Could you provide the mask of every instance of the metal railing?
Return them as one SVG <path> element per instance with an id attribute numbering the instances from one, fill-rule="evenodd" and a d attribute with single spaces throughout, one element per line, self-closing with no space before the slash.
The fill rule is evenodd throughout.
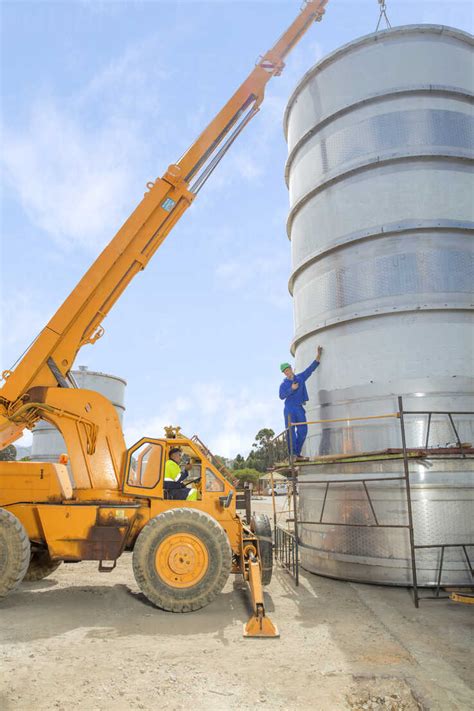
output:
<path id="1" fill-rule="evenodd" d="M 280 565 L 293 575 L 297 586 L 299 582 L 299 525 L 349 526 L 355 528 L 372 528 L 407 529 L 410 544 L 411 582 L 414 604 L 418 609 L 420 600 L 445 599 L 440 594 L 444 560 L 444 552 L 446 548 L 462 548 L 464 555 L 472 578 L 474 573 L 467 549 L 474 546 L 471 542 L 463 542 L 456 544 L 435 543 L 420 545 L 415 543 L 415 536 L 410 476 L 410 460 L 421 456 L 420 450 L 413 450 L 407 447 L 405 419 L 412 416 L 428 416 L 424 451 L 436 453 L 437 449 L 429 450 L 429 439 L 432 419 L 433 415 L 447 416 L 453 430 L 460 456 L 466 459 L 467 453 L 454 422 L 453 416 L 473 416 L 474 412 L 404 410 L 403 398 L 398 396 L 398 412 L 371 416 L 315 420 L 306 423 L 292 422 L 290 417 L 288 421 L 288 427 L 273 440 L 272 466 L 280 470 L 287 469 L 289 479 L 292 483 L 293 516 L 286 519 L 286 529 L 277 523 L 274 505 L 275 556 Z M 392 452 L 390 458 L 403 458 L 403 475 L 394 477 L 365 477 L 353 479 L 299 480 L 293 449 L 292 428 L 302 424 L 309 425 L 384 419 L 396 418 L 400 425 L 401 450 L 388 450 Z M 330 485 L 347 484 L 361 484 L 373 519 L 372 523 L 355 523 L 340 521 L 325 521 L 324 516 Z M 369 489 L 370 484 L 388 481 L 403 481 L 406 500 L 407 524 L 387 524 L 380 522 Z M 416 551 L 421 549 L 440 549 L 441 553 L 434 596 L 420 596 L 417 575 Z M 318 520 L 311 521 L 299 519 L 298 502 L 298 487 L 311 484 L 325 485 L 322 507 Z M 331 461 L 346 461 L 365 457 L 364 453 L 337 456 Z M 282 460 L 282 442 L 286 445 L 287 465 Z M 291 545 L 285 536 L 292 536 Z M 292 558 L 289 565 L 289 553 L 290 549 Z M 292 531 L 288 526 L 292 523 Z"/>
<path id="2" fill-rule="evenodd" d="M 467 547 L 474 547 L 474 544 L 461 544 L 440 544 L 418 545 L 414 546 L 415 551 L 421 549 L 440 549 L 441 553 L 436 586 L 434 589 L 435 590 L 434 595 L 420 596 L 418 590 L 418 586 L 414 586 L 415 604 L 417 608 L 419 601 L 424 600 L 448 599 L 450 595 L 440 595 L 441 583 L 444 560 L 444 552 L 446 548 L 462 548 L 471 576 L 474 580 L 474 570 L 471 561 L 467 552 Z M 454 586 L 457 587 L 472 587 L 470 586 Z"/>
<path id="3" fill-rule="evenodd" d="M 275 556 L 281 566 L 289 572 L 295 579 L 296 585 L 299 585 L 298 552 L 298 542 L 295 533 L 277 524 L 274 529 L 275 549 Z"/>

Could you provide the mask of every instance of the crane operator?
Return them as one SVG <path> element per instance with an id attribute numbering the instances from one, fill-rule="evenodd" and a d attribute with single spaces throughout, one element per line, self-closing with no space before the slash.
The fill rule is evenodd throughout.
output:
<path id="1" fill-rule="evenodd" d="M 184 486 L 183 481 L 188 477 L 188 471 L 180 466 L 183 454 L 179 447 L 172 447 L 169 452 L 169 458 L 166 463 L 165 468 L 164 489 L 169 499 L 194 501 L 198 499 L 198 493 L 197 489 Z"/>

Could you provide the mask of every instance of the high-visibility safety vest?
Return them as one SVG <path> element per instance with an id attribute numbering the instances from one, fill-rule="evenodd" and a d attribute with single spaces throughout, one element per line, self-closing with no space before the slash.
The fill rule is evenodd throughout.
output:
<path id="1" fill-rule="evenodd" d="M 165 474 L 164 481 L 177 481 L 182 473 L 180 467 L 177 463 L 170 459 L 166 462 L 165 469 Z M 186 499 L 190 501 L 194 501 L 198 500 L 198 491 L 194 488 L 190 488 L 187 495 Z"/>
<path id="2" fill-rule="evenodd" d="M 177 481 L 181 473 L 181 469 L 179 465 L 175 462 L 170 459 L 166 462 L 165 469 L 165 481 Z"/>

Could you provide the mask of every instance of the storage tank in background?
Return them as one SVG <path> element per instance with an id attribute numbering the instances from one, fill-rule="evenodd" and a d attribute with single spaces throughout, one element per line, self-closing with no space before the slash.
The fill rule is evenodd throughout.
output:
<path id="1" fill-rule="evenodd" d="M 473 343 L 474 223 L 472 168 L 474 130 L 473 111 L 473 36 L 449 27 L 418 25 L 397 28 L 360 38 L 325 57 L 304 76 L 291 97 L 284 118 L 289 151 L 286 174 L 290 195 L 288 229 L 292 250 L 290 289 L 294 299 L 295 335 L 292 348 L 299 371 L 313 360 L 318 343 L 326 349 L 321 367 L 309 382 L 308 420 L 342 418 L 397 412 L 397 395 L 402 395 L 406 410 L 474 411 Z M 353 579 L 405 583 L 411 578 L 406 531 L 309 527 L 301 527 L 303 565 L 311 570 Z M 474 541 L 472 529 L 472 460 L 414 466 L 414 510 L 418 541 L 435 538 L 441 542 Z M 399 422 L 391 419 L 358 423 L 336 423 L 310 427 L 306 447 L 309 456 L 370 451 L 401 447 Z M 367 505 L 359 490 L 344 486 L 327 498 L 332 520 L 350 520 L 351 511 Z M 390 513 L 392 523 L 405 521 L 400 490 L 386 485 L 373 485 L 381 515 Z M 323 494 L 320 485 L 300 489 L 302 519 L 318 519 Z M 443 416 L 432 417 L 429 445 L 443 446 L 455 439 L 449 420 Z M 424 447 L 427 417 L 407 418 L 407 447 Z M 471 582 L 461 553 L 453 550 L 447 563 L 453 583 Z M 432 584 L 440 551 L 430 551 L 423 557 L 421 582 Z M 455 418 L 461 441 L 474 443 L 474 418 L 470 416 Z M 374 465 L 372 475 L 391 476 L 400 467 L 391 463 Z M 370 467 L 339 467 L 341 475 L 370 474 Z M 328 478 L 328 470 L 304 467 L 310 477 Z"/>
<path id="2" fill-rule="evenodd" d="M 124 401 L 126 381 L 118 376 L 88 370 L 87 366 L 79 366 L 78 370 L 71 371 L 73 376 L 79 388 L 96 391 L 108 398 L 115 407 L 122 424 L 125 407 Z M 41 421 L 35 428 L 33 432 L 32 453 L 30 458 L 34 461 L 40 461 L 57 462 L 59 455 L 66 452 L 64 440 L 56 428 L 45 421 Z"/>

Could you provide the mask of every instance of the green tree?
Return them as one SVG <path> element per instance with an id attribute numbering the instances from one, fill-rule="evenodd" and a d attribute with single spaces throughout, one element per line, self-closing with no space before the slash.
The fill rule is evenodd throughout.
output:
<path id="1" fill-rule="evenodd" d="M 275 435 L 274 431 L 269 428 L 263 428 L 256 434 L 252 449 L 246 461 L 246 467 L 253 468 L 261 472 L 266 472 L 272 463 L 272 441 Z"/>
<path id="2" fill-rule="evenodd" d="M 243 456 L 239 453 L 239 455 L 238 453 L 233 461 L 232 468 L 234 470 L 244 469 L 245 465 L 245 460 Z"/>
<path id="3" fill-rule="evenodd" d="M 0 452 L 0 461 L 16 461 L 17 451 L 14 445 L 11 444 L 2 450 Z"/>
<path id="4" fill-rule="evenodd" d="M 242 468 L 244 469 L 234 470 L 233 474 L 238 481 L 241 488 L 245 482 L 249 482 L 256 485 L 258 481 L 260 476 L 260 472 L 254 469 L 250 468 Z"/>
<path id="5" fill-rule="evenodd" d="M 219 455 L 214 455 L 214 459 L 218 469 L 230 483 L 234 485 L 235 481 L 233 469 L 233 461 Z"/>
<path id="6" fill-rule="evenodd" d="M 259 431 L 255 437 L 255 443 L 263 447 L 267 447 L 275 436 L 275 432 L 270 428 L 264 428 Z"/>

